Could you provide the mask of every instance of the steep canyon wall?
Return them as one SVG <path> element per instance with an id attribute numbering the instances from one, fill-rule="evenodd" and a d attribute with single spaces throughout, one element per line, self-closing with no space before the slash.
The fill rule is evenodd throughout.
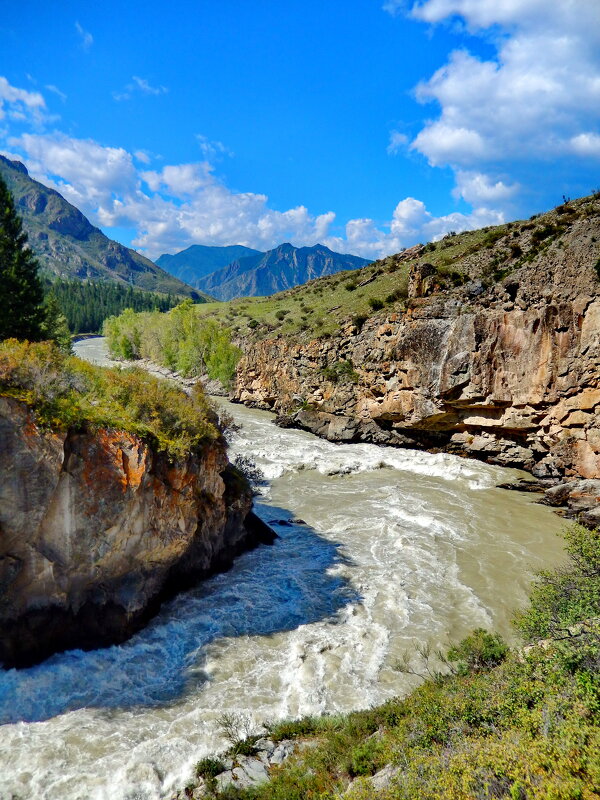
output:
<path id="1" fill-rule="evenodd" d="M 6 666 L 30 664 L 56 651 L 73 647 L 88 648 L 123 640 L 147 621 L 165 597 L 231 562 L 234 555 L 261 535 L 251 510 L 251 492 L 229 466 L 223 442 L 212 442 L 185 459 L 173 462 L 133 434 L 116 430 L 52 432 L 40 429 L 31 410 L 23 403 L 8 397 L 0 397 L 0 463 L 3 475 L 0 492 L 0 661 Z"/>
<path id="2" fill-rule="evenodd" d="M 418 251 L 410 266 L 408 301 L 402 310 L 385 310 L 371 316 L 361 328 L 347 320 L 336 335 L 311 341 L 281 337 L 246 341 L 233 395 L 234 400 L 285 415 L 281 423 L 301 426 L 333 441 L 367 441 L 391 445 L 441 448 L 503 465 L 524 468 L 541 477 L 600 478 L 600 281 L 592 264 L 597 220 L 576 223 L 559 242 L 500 281 L 491 284 L 471 278 L 465 285 L 441 291 L 426 263 L 426 250 Z"/>

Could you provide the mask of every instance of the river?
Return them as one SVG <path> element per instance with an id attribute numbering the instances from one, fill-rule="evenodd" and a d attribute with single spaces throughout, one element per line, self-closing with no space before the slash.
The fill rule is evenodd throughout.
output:
<path id="1" fill-rule="evenodd" d="M 124 644 L 91 652 L 69 651 L 31 668 L 0 673 L 0 800 L 159 800 L 185 784 L 197 759 L 222 747 L 219 720 L 225 710 L 247 715 L 254 723 L 303 714 L 343 711 L 378 703 L 413 686 L 415 680 L 392 669 L 403 652 L 418 642 L 446 646 L 480 625 L 510 636 L 510 618 L 514 608 L 524 603 L 533 571 L 561 561 L 560 519 L 529 496 L 494 488 L 497 483 L 522 474 L 453 456 L 361 444 L 335 445 L 302 431 L 276 428 L 271 414 L 219 401 L 242 427 L 231 443 L 231 457 L 241 453 L 257 462 L 266 479 L 256 503 L 259 515 L 273 525 L 280 537 L 273 546 L 262 546 L 239 557 L 230 571 L 212 578 L 165 605 L 154 621 Z M 104 340 L 90 339 L 76 344 L 78 356 L 107 364 Z"/>

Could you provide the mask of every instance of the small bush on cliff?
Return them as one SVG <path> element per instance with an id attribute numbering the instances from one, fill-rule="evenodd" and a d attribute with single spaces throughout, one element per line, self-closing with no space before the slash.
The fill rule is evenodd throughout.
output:
<path id="1" fill-rule="evenodd" d="M 70 426 L 91 426 L 122 429 L 138 435 L 174 457 L 183 457 L 194 448 L 217 438 L 219 434 L 213 422 L 213 414 L 200 387 L 195 387 L 192 398 L 173 385 L 153 377 L 141 370 L 133 369 L 120 370 L 95 367 L 61 352 L 56 345 L 48 342 L 34 343 L 6 340 L 0 344 L 0 394 L 23 401 L 35 410 L 39 423 L 52 429 L 63 429 Z"/>
<path id="2" fill-rule="evenodd" d="M 365 323 L 368 319 L 368 315 L 364 314 L 357 314 L 352 317 L 352 321 L 357 329 L 357 333 L 361 331 Z"/>
<path id="3" fill-rule="evenodd" d="M 482 629 L 476 629 L 473 633 L 448 651 L 447 657 L 448 661 L 456 663 L 458 670 L 462 675 L 474 670 L 487 669 L 498 665 L 506 658 L 509 648 L 498 634 L 492 634 Z"/>
<path id="4" fill-rule="evenodd" d="M 226 769 L 226 767 L 220 759 L 210 758 L 202 758 L 196 765 L 195 772 L 197 778 L 214 778 Z"/>
<path id="5" fill-rule="evenodd" d="M 550 639 L 560 643 L 560 652 L 571 663 L 585 664 L 599 677 L 600 670 L 600 531 L 591 532 L 582 526 L 574 525 L 565 531 L 566 550 L 570 557 L 570 563 L 562 569 L 542 572 L 531 590 L 529 608 L 517 615 L 515 623 L 527 641 L 532 642 L 541 639 Z M 600 693 L 600 680 L 597 687 Z"/>
<path id="6" fill-rule="evenodd" d="M 369 306 L 373 311 L 377 311 L 383 309 L 385 304 L 378 298 L 370 298 L 368 302 Z"/>
<path id="7" fill-rule="evenodd" d="M 333 383 L 357 383 L 359 379 L 359 375 L 354 369 L 352 362 L 348 361 L 340 361 L 325 367 L 321 371 L 322 375 L 329 381 Z"/>

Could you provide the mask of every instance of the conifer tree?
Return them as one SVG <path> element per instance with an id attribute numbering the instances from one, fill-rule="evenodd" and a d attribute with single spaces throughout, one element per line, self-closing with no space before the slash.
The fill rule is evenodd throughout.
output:
<path id="1" fill-rule="evenodd" d="M 45 318 L 43 303 L 44 298 L 42 284 L 38 274 L 38 265 L 32 252 L 27 245 L 27 235 L 23 232 L 21 218 L 17 215 L 12 197 L 4 181 L 0 176 L 0 340 L 11 337 L 36 341 L 43 338 L 42 326 Z"/>
<path id="2" fill-rule="evenodd" d="M 72 350 L 71 336 L 65 315 L 63 314 L 54 291 L 50 290 L 46 295 L 44 302 L 44 320 L 41 327 L 42 338 L 54 341 L 61 350 L 66 353 L 70 353 Z"/>

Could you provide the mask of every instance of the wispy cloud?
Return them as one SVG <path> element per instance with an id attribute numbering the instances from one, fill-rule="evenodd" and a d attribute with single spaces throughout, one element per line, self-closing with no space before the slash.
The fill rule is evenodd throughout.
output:
<path id="1" fill-rule="evenodd" d="M 92 34 L 84 29 L 77 20 L 75 23 L 75 28 L 80 37 L 80 42 L 81 46 L 84 50 L 88 50 L 92 45 L 94 40 Z"/>
<path id="2" fill-rule="evenodd" d="M 389 141 L 387 148 L 387 154 L 394 155 L 402 151 L 406 148 L 410 141 L 408 136 L 396 130 L 391 130 Z"/>
<path id="3" fill-rule="evenodd" d="M 63 103 L 67 101 L 67 95 L 54 85 L 50 84 L 45 86 L 45 89 L 49 91 L 58 96 Z"/>
<path id="4" fill-rule="evenodd" d="M 162 85 L 156 86 L 151 85 L 148 80 L 134 75 L 129 83 L 128 82 L 122 90 L 113 91 L 112 96 L 117 101 L 125 101 L 131 99 L 133 94 L 138 93 L 145 95 L 154 96 L 164 95 L 169 91 L 168 87 Z"/>
<path id="5" fill-rule="evenodd" d="M 199 147 L 204 157 L 210 161 L 218 160 L 221 156 L 227 156 L 232 157 L 234 154 L 229 148 L 220 141 L 216 140 L 215 141 L 209 140 L 204 134 L 196 134 L 196 140 L 198 141 Z"/>
<path id="6" fill-rule="evenodd" d="M 159 86 L 155 87 L 151 85 L 147 80 L 134 75 L 132 79 L 134 83 L 141 92 L 145 94 L 156 95 L 166 94 L 168 92 L 168 88 L 164 86 Z"/>

